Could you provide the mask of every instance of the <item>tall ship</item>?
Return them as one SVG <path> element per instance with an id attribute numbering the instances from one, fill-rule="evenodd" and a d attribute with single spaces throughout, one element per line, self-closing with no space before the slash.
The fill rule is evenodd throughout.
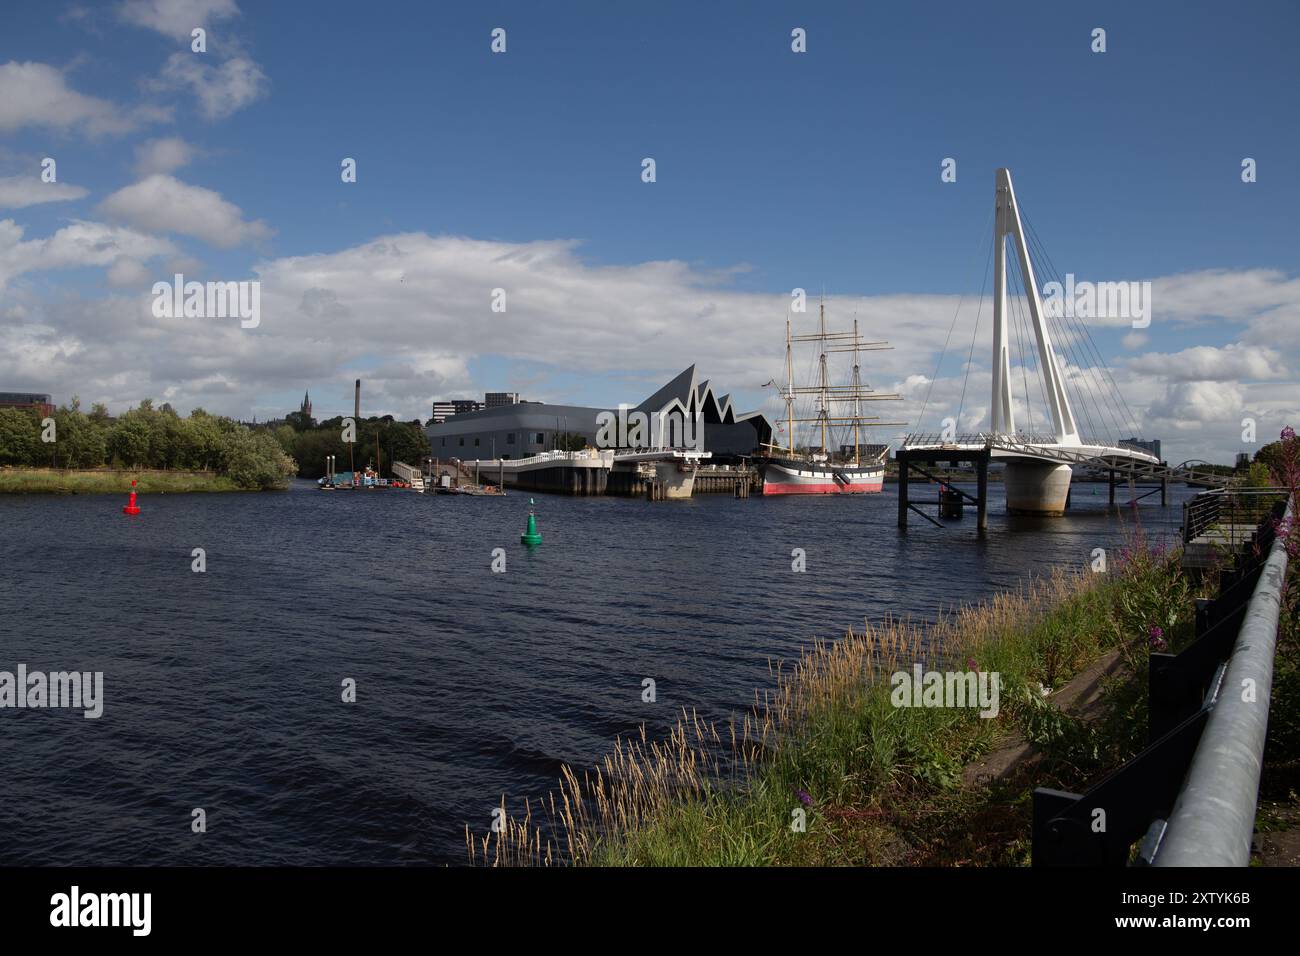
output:
<path id="1" fill-rule="evenodd" d="M 863 402 L 899 400 L 902 396 L 877 392 L 861 382 L 860 352 L 892 348 L 885 342 L 867 342 L 860 336 L 855 318 L 852 332 L 829 331 L 826 326 L 824 301 L 819 306 L 818 332 L 794 335 L 789 316 L 786 323 L 786 384 L 779 390 L 786 404 L 785 447 L 772 442 L 762 463 L 763 495 L 816 494 L 865 494 L 882 492 L 888 445 L 863 443 L 863 429 L 901 423 L 880 421 L 878 417 L 862 415 Z M 795 343 L 816 343 L 817 371 L 809 385 L 795 385 Z M 848 383 L 832 384 L 827 355 L 852 353 L 852 373 Z M 797 417 L 796 404 L 803 398 L 812 399 L 811 417 Z M 801 448 L 797 438 L 799 425 L 812 427 L 804 429 L 810 441 Z M 834 440 L 837 433 L 845 440 L 836 447 Z"/>

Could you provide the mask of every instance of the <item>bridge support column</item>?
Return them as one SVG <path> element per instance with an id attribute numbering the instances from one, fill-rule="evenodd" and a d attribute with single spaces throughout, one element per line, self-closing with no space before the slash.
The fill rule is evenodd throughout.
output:
<path id="1" fill-rule="evenodd" d="M 987 530 L 988 465 L 990 455 L 986 450 L 977 460 L 976 464 L 977 474 L 977 531 L 982 534 Z"/>
<path id="2" fill-rule="evenodd" d="M 1109 468 L 1108 473 L 1109 497 L 1109 506 L 1113 507 L 1115 503 L 1115 471 Z"/>
<path id="3" fill-rule="evenodd" d="M 909 493 L 908 478 L 910 464 L 907 454 L 900 449 L 896 454 L 896 460 L 898 468 L 898 528 L 906 529 L 909 506 L 908 493 Z"/>
<path id="4" fill-rule="evenodd" d="M 1028 459 L 1012 459 L 1007 462 L 1004 477 L 1008 513 L 1019 515 L 1059 516 L 1064 513 L 1068 496 L 1072 474 L 1070 466 Z"/>

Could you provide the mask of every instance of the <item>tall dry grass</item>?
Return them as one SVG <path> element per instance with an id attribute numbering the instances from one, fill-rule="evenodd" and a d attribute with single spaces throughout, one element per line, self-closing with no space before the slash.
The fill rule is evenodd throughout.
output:
<path id="1" fill-rule="evenodd" d="M 533 802 L 526 800 L 522 817 L 510 816 L 503 796 L 497 827 L 478 837 L 465 827 L 470 863 L 497 866 L 646 862 L 647 858 L 716 863 L 699 848 L 719 846 L 731 837 L 715 831 L 738 819 L 734 805 L 765 799 L 778 809 L 790 803 L 789 793 L 779 792 L 810 773 L 805 756 L 814 739 L 827 759 L 857 766 L 852 751 L 882 722 L 914 720 L 916 737 L 934 733 L 931 711 L 898 711 L 876 706 L 888 692 L 888 675 L 919 662 L 934 670 L 947 664 L 1001 672 L 1016 687 L 1028 680 L 1051 682 L 1095 656 L 1101 635 L 1062 648 L 1062 627 L 1051 626 L 1053 615 L 1065 614 L 1067 626 L 1094 618 L 1104 576 L 1059 569 L 1017 590 L 944 612 L 932 623 L 892 617 L 847 630 L 839 640 L 813 639 L 791 664 L 769 660 L 773 687 L 756 692 L 751 708 L 720 725 L 685 710 L 665 740 L 648 739 L 644 724 L 636 738 L 620 738 L 598 766 L 580 773 L 565 766 L 557 788 L 540 807 L 545 818 L 535 818 Z M 732 850 L 742 859 L 769 851 L 749 843 Z M 794 791 L 800 802 L 812 799 L 800 788 Z"/>

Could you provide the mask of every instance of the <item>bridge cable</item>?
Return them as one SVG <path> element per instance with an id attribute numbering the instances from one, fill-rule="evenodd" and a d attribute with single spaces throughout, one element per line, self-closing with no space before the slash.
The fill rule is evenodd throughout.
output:
<path id="1" fill-rule="evenodd" d="M 1131 429 L 1135 430 L 1136 421 L 1131 408 L 1124 402 L 1122 394 L 1086 323 L 1079 321 L 1084 331 L 1084 338 L 1095 356 L 1097 364 L 1110 382 L 1110 389 L 1106 389 L 1104 381 L 1102 383 L 1103 394 L 1109 399 L 1109 403 L 1114 410 L 1119 430 L 1116 435 L 1117 439 L 1121 438 L 1124 430 Z M 1058 271 L 1055 278 L 1064 285 Z M 1051 260 L 1044 249 L 1044 256 Z"/>
<path id="2" fill-rule="evenodd" d="M 1103 407 L 1091 385 L 1088 374 L 1092 359 L 1086 356 L 1079 358 L 1084 349 L 1083 338 L 1074 328 L 1068 327 L 1060 317 L 1051 316 L 1044 310 L 1044 322 L 1058 342 L 1067 364 L 1065 369 L 1061 370 L 1062 385 L 1076 412 L 1076 416 L 1082 415 L 1094 440 L 1107 425 L 1107 415 L 1103 413 Z M 1040 260 L 1040 272 L 1052 277 L 1052 270 L 1046 262 L 1047 257 L 1042 245 L 1032 233 L 1027 235 L 1027 244 L 1032 258 Z M 1077 380 L 1069 373 L 1072 364 L 1079 372 Z M 1076 419 L 1076 430 L 1081 423 Z"/>
<path id="3" fill-rule="evenodd" d="M 1015 317 L 1018 346 L 1021 352 L 1022 378 L 1027 377 L 1026 368 L 1033 370 L 1043 404 L 1044 415 L 1050 422 L 1050 404 L 1048 403 L 1044 379 L 1035 342 L 1029 340 L 1032 319 L 1028 312 L 1028 300 L 1025 291 L 1026 285 L 1017 256 L 1011 274 L 1014 278 L 1016 294 L 1012 302 L 1013 313 Z M 1029 421 L 1029 429 L 1026 433 L 1031 441 L 1034 439 L 1032 406 L 1026 381 L 1024 388 L 1026 409 Z M 1024 362 L 1024 352 L 1027 345 L 1030 362 Z"/>
<path id="4" fill-rule="evenodd" d="M 1099 360 L 1089 351 L 1090 342 L 1086 325 L 1077 322 L 1076 317 L 1066 314 L 1066 309 L 1062 308 L 1060 316 L 1048 317 L 1069 359 L 1079 371 L 1079 382 L 1073 383 L 1079 392 L 1091 401 L 1093 408 L 1097 413 L 1097 420 L 1105 427 L 1116 427 L 1112 408 L 1104 389 L 1095 388 L 1096 366 Z M 1040 270 L 1044 276 L 1062 284 L 1060 275 L 1051 260 L 1044 245 L 1026 217 L 1022 217 L 1027 228 L 1027 240 L 1040 264 Z M 1090 427 L 1097 428 L 1096 422 Z"/>
<path id="5" fill-rule="evenodd" d="M 990 241 L 989 250 L 981 286 L 976 318 L 972 335 L 971 345 L 969 350 L 963 378 L 963 385 L 955 421 L 956 428 L 960 430 L 961 416 L 964 407 L 964 400 L 967 389 L 973 358 L 973 354 L 982 314 L 982 307 L 985 289 L 988 279 L 988 271 L 995 245 Z"/>
<path id="6" fill-rule="evenodd" d="M 928 385 L 925 399 L 918 415 L 916 427 L 919 431 L 923 417 L 928 406 L 934 384 L 937 378 L 965 298 L 967 293 L 962 292 L 960 297 L 942 349 L 936 364 L 935 372 Z M 972 261 L 972 267 L 978 260 L 978 254 L 987 240 L 989 247 L 987 259 L 991 261 L 993 246 L 990 236 L 989 226 L 995 213 L 991 210 L 983 232 L 984 239 L 976 243 L 975 255 Z M 980 301 L 982 309 L 983 290 L 988 278 L 989 262 L 987 260 L 981 286 Z M 969 376 L 969 364 L 965 375 Z"/>
<path id="7" fill-rule="evenodd" d="M 1125 399 L 1121 390 L 1093 337 L 1087 323 L 1080 322 L 1084 335 L 1084 339 L 1099 363 L 1105 379 L 1110 382 L 1110 390 L 1102 389 L 1103 395 L 1111 400 L 1122 430 L 1132 428 L 1141 437 L 1141 430 L 1137 428 L 1136 417 Z M 1026 218 L 1025 223 L 1029 232 L 1053 275 L 1064 286 L 1062 279 L 1031 222 Z M 1117 433 L 1116 440 L 1120 440 L 1123 436 Z"/>
<path id="8" fill-rule="evenodd" d="M 1027 382 L 1028 376 L 1024 350 L 1025 336 L 1023 331 L 1019 289 L 1022 284 L 1017 271 L 1008 273 L 1009 283 L 1008 309 L 1009 317 L 1014 324 L 1014 332 L 1021 371 L 1025 408 L 1029 434 L 1033 434 L 1033 414 Z M 1018 263 L 1013 267 L 1018 270 Z"/>
<path id="9" fill-rule="evenodd" d="M 1111 403 L 1107 401 L 1105 388 L 1095 388 L 1097 362 L 1102 361 L 1099 356 L 1095 359 L 1088 351 L 1087 327 L 1073 317 L 1066 315 L 1066 309 L 1062 308 L 1060 317 L 1049 318 L 1070 360 L 1079 371 L 1080 381 L 1075 391 L 1088 397 L 1097 415 L 1096 423 L 1087 412 L 1087 406 L 1083 405 L 1082 409 L 1089 420 L 1089 427 L 1093 429 L 1093 438 L 1106 440 L 1106 435 L 1097 433 L 1098 423 L 1104 428 L 1116 428 L 1115 440 L 1119 439 L 1119 433 L 1123 428 L 1122 422 L 1115 422 Z M 1063 285 L 1061 278 L 1053 266 L 1040 239 L 1031 231 L 1030 240 L 1038 257 L 1043 263 L 1043 273 Z"/>

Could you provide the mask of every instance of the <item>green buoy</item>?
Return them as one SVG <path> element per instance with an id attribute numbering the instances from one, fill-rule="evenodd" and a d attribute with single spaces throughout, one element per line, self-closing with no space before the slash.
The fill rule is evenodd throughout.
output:
<path id="1" fill-rule="evenodd" d="M 532 546 L 539 545 L 542 541 L 542 534 L 537 530 L 535 514 L 531 507 L 534 505 L 534 500 L 530 497 L 530 512 L 528 518 L 527 528 L 525 532 L 521 534 L 520 539 L 521 543 Z"/>

